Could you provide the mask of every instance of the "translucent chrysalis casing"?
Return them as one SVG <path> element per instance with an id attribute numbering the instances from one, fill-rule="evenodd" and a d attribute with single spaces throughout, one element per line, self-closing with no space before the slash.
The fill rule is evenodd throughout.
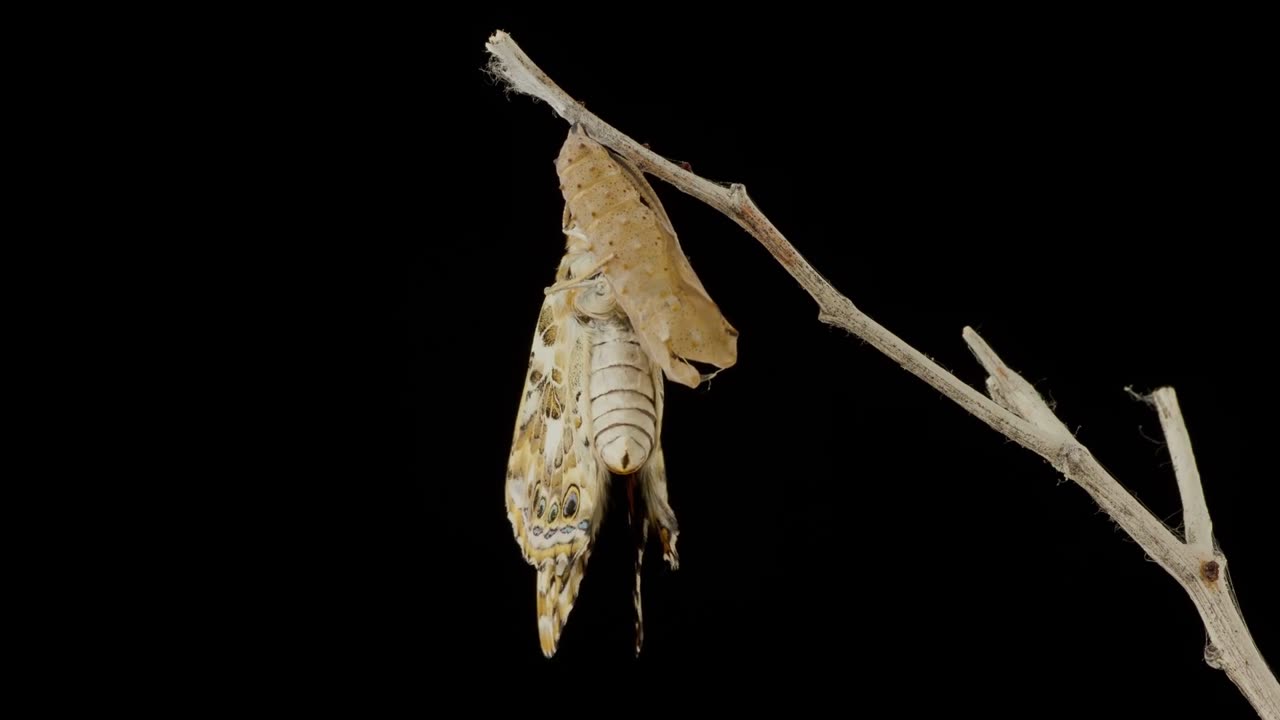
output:
<path id="1" fill-rule="evenodd" d="M 690 361 L 707 363 L 723 370 L 736 363 L 738 333 L 721 314 L 687 260 L 661 202 L 645 178 L 634 166 L 589 137 L 580 125 L 572 129 L 555 163 L 565 203 L 565 234 L 582 244 L 581 249 L 595 258 L 650 358 L 662 368 L 669 379 L 696 388 L 703 377 Z"/>

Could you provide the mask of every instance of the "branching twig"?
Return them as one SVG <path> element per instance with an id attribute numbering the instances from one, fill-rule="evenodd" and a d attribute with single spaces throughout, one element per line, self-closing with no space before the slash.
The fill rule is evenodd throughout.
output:
<path id="1" fill-rule="evenodd" d="M 989 374 L 987 386 L 993 400 L 981 395 L 857 309 L 850 300 L 839 293 L 802 257 L 750 199 L 743 185 L 721 186 L 674 165 L 601 120 L 558 87 L 524 53 L 507 34 L 500 31 L 490 37 L 491 69 L 518 91 L 543 100 L 570 123 L 580 123 L 594 139 L 630 160 L 642 171 L 654 175 L 719 210 L 751 233 L 819 304 L 819 320 L 857 335 L 999 432 L 1046 459 L 1063 474 L 1084 488 L 1121 528 L 1184 587 L 1199 611 L 1211 640 L 1204 657 L 1211 666 L 1223 669 L 1265 720 L 1280 720 L 1280 687 L 1249 635 L 1225 574 L 1226 558 L 1213 547 L 1210 521 L 1188 437 L 1174 393 L 1166 387 L 1153 395 L 1170 448 L 1183 502 L 1187 540 L 1185 544 L 1120 485 L 1072 435 L 1027 381 L 1007 367 L 974 330 L 965 327 L 963 337 Z"/>

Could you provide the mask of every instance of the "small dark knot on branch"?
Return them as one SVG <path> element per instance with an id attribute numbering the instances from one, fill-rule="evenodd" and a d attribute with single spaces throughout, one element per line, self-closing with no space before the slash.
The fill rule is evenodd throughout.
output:
<path id="1" fill-rule="evenodd" d="M 1207 582 L 1211 584 L 1215 583 L 1218 579 L 1220 574 L 1220 567 L 1217 561 L 1213 560 L 1209 560 L 1201 563 L 1201 574 L 1203 579 Z"/>
<path id="2" fill-rule="evenodd" d="M 1222 659 L 1223 655 L 1221 650 L 1211 642 L 1206 644 L 1204 652 L 1204 661 L 1211 667 L 1215 669 L 1222 669 Z"/>

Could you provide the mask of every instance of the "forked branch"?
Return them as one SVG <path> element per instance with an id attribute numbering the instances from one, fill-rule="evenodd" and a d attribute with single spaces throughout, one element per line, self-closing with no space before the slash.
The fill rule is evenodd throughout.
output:
<path id="1" fill-rule="evenodd" d="M 857 309 L 850 300 L 838 292 L 803 258 L 752 201 L 743 185 L 721 186 L 669 162 L 586 110 L 542 72 L 506 33 L 498 31 L 487 42 L 492 71 L 516 90 L 544 101 L 571 124 L 580 123 L 594 139 L 631 161 L 635 166 L 719 210 L 753 235 L 817 302 L 821 321 L 854 333 L 997 431 L 1041 456 L 1092 496 L 1104 511 L 1189 593 L 1211 638 L 1204 657 L 1211 666 L 1224 670 L 1264 720 L 1280 720 L 1280 687 L 1247 631 L 1225 573 L 1226 559 L 1213 545 L 1210 520 L 1186 429 L 1172 388 L 1159 389 L 1153 396 L 1171 452 L 1182 501 L 1187 535 L 1185 544 L 1122 487 L 1072 435 L 1028 382 L 1006 366 L 974 330 L 965 327 L 963 337 L 989 374 L 987 386 L 991 399 L 977 392 Z"/>

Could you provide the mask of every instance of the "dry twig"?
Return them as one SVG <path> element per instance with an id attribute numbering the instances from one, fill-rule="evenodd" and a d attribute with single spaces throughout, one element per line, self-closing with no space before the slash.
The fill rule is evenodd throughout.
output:
<path id="1" fill-rule="evenodd" d="M 796 250 L 751 200 L 742 184 L 718 185 L 665 160 L 585 109 L 551 81 L 505 32 L 498 31 L 486 43 L 492 58 L 491 69 L 514 89 L 544 101 L 569 123 L 581 123 L 592 138 L 627 158 L 642 171 L 655 176 L 724 213 L 753 235 L 818 303 L 820 320 L 855 334 L 1004 435 L 1049 461 L 1056 469 L 1086 490 L 1102 509 L 1187 591 L 1201 616 L 1210 639 L 1205 651 L 1205 662 L 1226 672 L 1264 720 L 1280 720 L 1280 687 L 1251 638 L 1228 582 L 1225 556 L 1214 547 L 1209 516 L 1187 432 L 1173 389 L 1164 387 L 1152 395 L 1170 448 L 1183 505 L 1186 540 L 1185 544 L 1123 488 L 1070 433 L 1032 386 L 1006 365 L 971 328 L 964 328 L 963 337 L 988 373 L 987 387 L 991 400 L 974 390 L 867 316 L 828 283 Z"/>

